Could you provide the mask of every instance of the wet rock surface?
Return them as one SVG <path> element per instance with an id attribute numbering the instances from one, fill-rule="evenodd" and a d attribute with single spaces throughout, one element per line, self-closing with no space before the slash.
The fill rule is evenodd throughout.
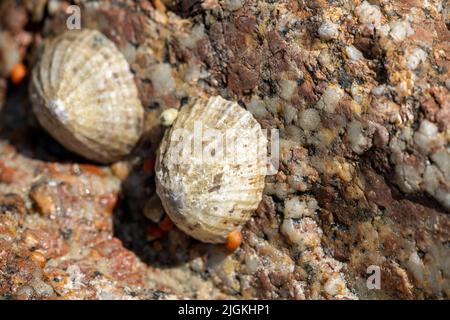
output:
<path id="1" fill-rule="evenodd" d="M 99 29 L 118 46 L 130 64 L 146 114 L 146 133 L 136 151 L 122 162 L 103 168 L 66 152 L 39 127 L 31 111 L 25 82 L 17 87 L 8 82 L 9 68 L 1 58 L 0 94 L 6 92 L 0 115 L 0 296 L 10 298 L 108 299 L 223 298 L 320 299 L 392 298 L 396 299 L 449 298 L 450 182 L 450 93 L 448 8 L 439 1 L 333 1 L 106 1 L 74 2 L 81 6 L 82 27 Z M 217 95 L 236 101 L 249 110 L 264 128 L 280 130 L 280 164 L 278 173 L 267 177 L 263 201 L 243 231 L 243 245 L 232 254 L 221 246 L 203 244 L 190 238 L 168 222 L 155 196 L 154 173 L 155 153 L 165 128 L 157 120 L 164 109 L 182 107 L 190 97 Z M 16 47 L 0 45 L 1 56 L 12 54 L 32 67 L 41 40 L 66 31 L 66 1 L 40 1 L 40 6 L 24 2 L 2 6 L 0 11 L 15 10 L 25 18 L 21 25 L 12 25 L 2 13 L 1 31 L 22 50 L 11 52 Z M 368 290 L 366 283 L 369 266 L 379 266 L 381 273 L 381 290 Z M 34 44 L 26 49 L 25 34 L 32 34 Z"/>

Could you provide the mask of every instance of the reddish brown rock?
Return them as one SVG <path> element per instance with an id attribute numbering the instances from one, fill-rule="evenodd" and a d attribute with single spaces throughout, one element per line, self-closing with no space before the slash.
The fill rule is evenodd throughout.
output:
<path id="1" fill-rule="evenodd" d="M 127 159 L 129 174 L 112 174 L 109 169 L 79 165 L 82 161 L 65 152 L 40 131 L 24 111 L 25 103 L 3 108 L 0 120 L 0 162 L 6 169 L 0 168 L 0 193 L 19 193 L 27 210 L 12 208 L 13 213 L 0 214 L 0 268 L 13 265 L 0 281 L 0 295 L 16 298 L 49 298 L 58 294 L 65 298 L 147 298 L 170 297 L 170 291 L 189 298 L 215 298 L 220 297 L 294 299 L 371 298 L 423 299 L 428 298 L 448 299 L 450 290 L 447 260 L 450 240 L 448 159 L 449 86 L 448 33 L 442 11 L 435 3 L 358 1 L 352 6 L 337 6 L 331 2 L 173 1 L 133 2 L 101 0 L 81 5 L 85 27 L 100 29 L 116 43 L 130 63 L 147 113 L 147 132 L 136 152 Z M 278 173 L 267 178 L 264 198 L 254 216 L 244 228 L 241 248 L 229 254 L 224 248 L 197 243 L 174 227 L 149 241 L 145 230 L 149 223 L 143 214 L 146 203 L 154 193 L 153 171 L 142 169 L 146 159 L 152 159 L 163 132 L 155 119 L 167 107 L 182 107 L 189 97 L 215 94 L 236 100 L 251 112 L 264 128 L 278 129 L 280 134 L 280 164 Z M 64 31 L 66 14 L 62 12 L 45 17 L 45 30 L 35 30 L 44 37 Z M 382 283 L 379 291 L 366 287 L 369 266 L 380 267 Z M 317 30 L 324 24 L 338 26 L 331 37 Z M 43 240 L 41 245 L 33 247 L 30 234 Z M 0 213 L 2 202 L 14 204 L 16 200 L 0 198 Z"/>

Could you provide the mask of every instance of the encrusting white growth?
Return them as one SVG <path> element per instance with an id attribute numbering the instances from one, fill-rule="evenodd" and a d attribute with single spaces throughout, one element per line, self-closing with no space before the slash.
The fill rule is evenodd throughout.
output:
<path id="1" fill-rule="evenodd" d="M 391 29 L 389 34 L 394 41 L 395 42 L 400 42 L 404 40 L 407 37 L 415 33 L 408 21 L 395 21 L 389 24 Z"/>
<path id="2" fill-rule="evenodd" d="M 407 63 L 408 69 L 413 70 L 415 70 L 422 62 L 426 61 L 427 55 L 427 53 L 423 50 L 420 48 L 415 48 L 412 52 L 412 53 L 407 56 Z"/>
<path id="3" fill-rule="evenodd" d="M 265 182 L 267 158 L 267 140 L 258 122 L 253 118 L 252 114 L 235 103 L 216 96 L 208 99 L 200 98 L 185 106 L 178 112 L 178 116 L 172 126 L 166 132 L 158 152 L 156 164 L 156 179 L 157 191 L 166 212 L 174 223 L 182 230 L 193 237 L 204 242 L 217 243 L 225 243 L 229 232 L 240 230 L 245 223 L 249 219 L 261 200 Z"/>
<path id="4" fill-rule="evenodd" d="M 317 32 L 321 40 L 330 40 L 335 39 L 338 37 L 339 33 L 338 25 L 335 24 L 329 21 L 324 21 L 319 27 Z"/>
<path id="5" fill-rule="evenodd" d="M 351 45 L 345 48 L 345 52 L 349 59 L 356 61 L 359 60 L 363 59 L 363 54 L 358 49 Z"/>
<path id="6" fill-rule="evenodd" d="M 381 23 L 381 17 L 382 17 L 380 9 L 377 5 L 371 5 L 368 1 L 364 1 L 356 8 L 355 12 L 358 17 L 360 22 L 374 27 L 379 27 Z"/>

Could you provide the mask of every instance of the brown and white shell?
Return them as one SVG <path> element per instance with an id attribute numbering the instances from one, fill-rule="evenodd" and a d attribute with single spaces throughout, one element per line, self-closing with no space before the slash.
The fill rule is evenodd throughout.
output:
<path id="1" fill-rule="evenodd" d="M 265 182 L 267 153 L 267 140 L 258 122 L 253 118 L 252 114 L 235 103 L 217 96 L 207 99 L 199 98 L 192 105 L 183 107 L 180 111 L 171 128 L 167 130 L 159 149 L 156 164 L 156 177 L 157 191 L 166 212 L 175 224 L 186 233 L 200 241 L 212 243 L 223 243 L 231 231 L 240 230 L 249 219 L 261 200 Z"/>
<path id="2" fill-rule="evenodd" d="M 57 140 L 68 149 L 88 159 L 102 163 L 108 163 L 116 161 L 129 153 L 138 141 L 142 133 L 144 112 L 132 74 L 124 57 L 112 42 L 99 31 L 85 29 L 68 31 L 57 37 L 46 42 L 39 60 L 32 73 L 30 92 L 34 112 L 41 125 Z"/>

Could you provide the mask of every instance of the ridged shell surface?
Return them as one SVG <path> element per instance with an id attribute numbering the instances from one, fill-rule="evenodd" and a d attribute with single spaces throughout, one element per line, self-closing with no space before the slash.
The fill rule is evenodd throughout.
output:
<path id="1" fill-rule="evenodd" d="M 103 163 L 109 163 L 118 160 L 130 152 L 140 137 L 142 131 L 144 110 L 138 96 L 138 92 L 127 62 L 124 57 L 112 42 L 99 31 L 85 29 L 68 31 L 53 39 L 46 42 L 39 60 L 32 73 L 30 92 L 34 112 L 41 125 L 57 140 L 68 149 L 91 160 Z"/>
<path id="2" fill-rule="evenodd" d="M 259 124 L 248 111 L 236 104 L 217 96 L 208 99 L 200 98 L 190 105 L 182 108 L 171 128 L 167 130 L 159 149 L 156 164 L 156 176 L 157 192 L 168 215 L 180 229 L 200 241 L 212 243 L 224 243 L 229 232 L 241 229 L 251 216 L 261 200 L 265 182 L 267 154 L 267 140 Z"/>

